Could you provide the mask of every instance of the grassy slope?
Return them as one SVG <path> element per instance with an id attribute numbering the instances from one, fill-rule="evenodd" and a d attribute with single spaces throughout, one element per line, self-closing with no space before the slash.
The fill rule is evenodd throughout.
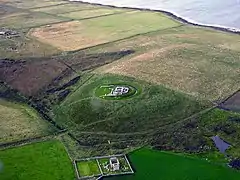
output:
<path id="1" fill-rule="evenodd" d="M 192 95 L 210 100 L 218 100 L 226 97 L 238 89 L 239 85 L 240 52 L 239 49 L 239 36 L 211 30 L 187 26 L 180 27 L 140 36 L 125 40 L 109 45 L 102 46 L 101 49 L 92 49 L 98 51 L 111 51 L 126 48 L 135 50 L 136 52 L 134 56 L 126 57 L 120 61 L 109 64 L 100 68 L 95 72 L 102 73 L 112 73 L 134 77 L 143 80 L 158 84 L 163 84 L 171 88 L 179 91 L 179 90 Z"/>
<path id="2" fill-rule="evenodd" d="M 61 5 L 61 4 L 54 6 L 50 6 L 39 8 L 32 9 L 31 11 L 38 12 L 42 12 L 56 15 L 57 14 L 63 14 L 67 13 L 66 14 L 70 12 L 80 11 L 90 9 L 99 8 L 99 6 L 96 6 L 88 4 L 81 4 L 77 2 L 77 3 L 72 2 L 70 3 L 65 2 L 65 3 Z"/>
<path id="3" fill-rule="evenodd" d="M 1 39 L 0 42 L 0 58 L 7 58 L 16 59 L 28 57 L 39 57 L 48 56 L 59 53 L 59 50 L 47 44 L 44 44 L 32 38 L 23 37 L 27 34 L 23 35 L 20 36 L 20 37 L 9 39 Z M 17 50 L 12 50 L 12 49 L 16 49 Z"/>
<path id="4" fill-rule="evenodd" d="M 163 15 L 158 13 L 147 12 L 135 11 L 131 11 L 133 12 L 129 12 L 122 14 L 112 15 L 110 16 L 91 19 L 83 21 L 82 22 L 83 26 L 86 27 L 82 32 L 84 34 L 91 37 L 95 37 L 96 35 L 100 35 L 106 39 L 111 40 L 115 40 L 142 33 L 146 33 L 150 31 L 154 31 L 162 29 L 172 28 L 180 25 L 178 22 L 174 21 L 169 21 L 169 18 Z M 151 21 L 145 21 L 142 19 L 151 19 Z"/>
<path id="5" fill-rule="evenodd" d="M 164 152 L 162 152 L 146 149 L 142 149 L 134 152 L 130 155 L 130 160 L 135 168 L 136 173 L 131 176 L 113 177 L 108 179 L 117 180 L 122 180 L 120 179 L 129 180 L 141 180 L 152 179 L 173 180 L 222 180 L 227 179 L 236 180 L 240 178 L 240 173 L 226 167 L 215 165 L 199 159 L 197 158 L 191 158 Z"/>
<path id="6" fill-rule="evenodd" d="M 74 19 L 80 19 L 96 17 L 105 15 L 109 15 L 117 13 L 122 13 L 127 10 L 117 9 L 119 8 L 114 9 L 108 8 L 95 8 L 97 9 L 92 9 L 77 11 L 61 14 L 59 15 L 61 16 Z"/>
<path id="7" fill-rule="evenodd" d="M 10 102 L 0 99 L 0 117 L 1 121 L 0 126 L 0 142 L 6 142 L 19 140 L 23 139 L 36 137 L 45 135 L 49 134 L 55 130 L 52 126 L 38 116 L 37 112 L 31 108 L 30 108 L 25 105 L 17 103 Z"/>
<path id="8" fill-rule="evenodd" d="M 125 77 L 107 75 L 109 76 L 96 76 L 70 96 L 66 100 L 61 106 L 57 106 L 55 110 L 56 116 L 56 121 L 78 131 L 80 128 L 85 131 L 100 131 L 120 133 L 133 132 L 139 132 L 149 130 L 153 130 L 154 128 L 178 121 L 190 115 L 199 111 L 206 106 L 198 102 L 192 97 L 167 89 L 162 86 L 156 86 Z M 103 84 L 110 83 L 124 83 L 124 82 L 137 88 L 143 92 L 138 95 L 125 101 L 118 101 L 104 100 L 95 96 L 95 89 Z"/>
<path id="9" fill-rule="evenodd" d="M 0 172 L 0 179 L 7 180 L 29 180 L 27 179 L 42 180 L 44 179 L 49 180 L 67 180 L 74 179 L 74 174 L 72 166 L 69 157 L 68 157 L 63 145 L 57 141 L 47 141 L 49 142 L 36 143 L 16 148 L 4 150 L 0 151 L 0 160 L 3 164 L 3 171 Z"/>
<path id="10" fill-rule="evenodd" d="M 5 0 L 8 2 L 6 3 L 17 7 L 20 8 L 26 9 L 33 8 L 48 6 L 57 5 L 61 4 L 66 3 L 66 1 L 56 0 L 26 0 L 22 1 L 14 0 L 8 1 L 10 0 Z"/>
<path id="11" fill-rule="evenodd" d="M 22 15 L 5 18 L 0 19 L 0 25 L 4 27 L 16 29 L 19 29 L 32 27 L 44 25 L 60 22 L 65 20 L 66 22 L 66 18 L 58 17 L 42 13 L 35 12 L 31 12 L 31 13 L 22 14 Z"/>

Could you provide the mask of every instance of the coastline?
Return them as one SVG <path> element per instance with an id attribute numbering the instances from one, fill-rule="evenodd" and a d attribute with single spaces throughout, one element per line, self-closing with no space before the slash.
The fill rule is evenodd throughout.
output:
<path id="1" fill-rule="evenodd" d="M 240 35 L 240 29 L 227 27 L 218 25 L 210 24 L 205 24 L 194 22 L 194 20 L 192 20 L 182 17 L 178 15 L 173 12 L 168 11 L 164 10 L 159 10 L 147 8 L 128 7 L 124 6 L 120 6 L 110 5 L 98 3 L 92 3 L 87 1 L 81 0 L 68 0 L 66 1 L 73 2 L 77 2 L 85 4 L 96 5 L 105 7 L 116 8 L 120 8 L 132 10 L 148 11 L 155 12 L 159 12 L 164 14 L 175 20 L 176 20 L 184 24 L 192 25 L 197 27 L 208 28 L 219 31 L 226 32 L 234 34 Z"/>

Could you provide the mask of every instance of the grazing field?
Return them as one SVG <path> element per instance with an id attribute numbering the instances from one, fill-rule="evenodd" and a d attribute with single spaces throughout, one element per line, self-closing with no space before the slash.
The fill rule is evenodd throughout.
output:
<path id="1" fill-rule="evenodd" d="M 104 66 L 99 69 L 98 73 L 110 73 L 128 76 L 154 83 L 155 84 L 163 84 L 170 88 L 190 94 L 197 97 L 214 101 L 223 99 L 230 95 L 239 88 L 240 51 L 236 51 L 231 45 L 228 49 L 221 47 L 225 40 L 226 41 L 235 44 L 237 43 L 238 36 L 234 35 L 230 35 L 210 30 L 204 30 L 200 28 L 191 28 L 185 26 L 166 31 L 158 32 L 121 41 L 102 48 L 103 51 L 114 50 L 125 48 L 132 48 L 136 51 L 135 55 Z"/>
<path id="2" fill-rule="evenodd" d="M 55 5 L 62 4 L 66 3 L 66 1 L 56 0 L 25 0 L 21 1 L 17 0 L 10 0 L 12 1 L 6 0 L 7 4 L 10 5 L 14 6 L 18 8 L 27 9 L 41 7 L 50 6 Z"/>
<path id="3" fill-rule="evenodd" d="M 62 180 L 70 180 L 74 179 L 74 173 L 72 165 L 63 145 L 58 141 L 51 140 L 53 141 L 42 142 L 10 149 L 2 150 L 0 152 L 0 162 L 3 163 L 3 169 L 0 173 L 0 179 L 9 180 L 16 179 L 20 180 L 35 179 Z"/>
<path id="4" fill-rule="evenodd" d="M 71 12 L 63 14 L 60 14 L 60 16 L 61 16 L 74 19 L 81 19 L 97 17 L 103 16 L 116 14 L 119 13 L 123 13 L 127 11 L 128 10 L 125 10 L 117 8 L 116 9 L 114 8 L 94 8 L 96 9 L 92 9 L 77 11 Z"/>
<path id="5" fill-rule="evenodd" d="M 9 28 L 18 29 L 34 27 L 42 25 L 46 25 L 48 24 L 55 23 L 63 21 L 66 21 L 66 18 L 60 17 L 56 17 L 51 15 L 35 12 L 27 13 L 27 12 L 15 16 L 11 16 L 6 18 L 0 18 L 0 26 Z"/>
<path id="6" fill-rule="evenodd" d="M 85 161 L 81 161 L 77 163 L 77 165 L 79 172 L 80 177 L 90 176 L 94 176 L 102 174 L 101 173 L 100 171 L 96 160 L 87 160 Z"/>
<path id="7" fill-rule="evenodd" d="M 211 180 L 215 179 L 219 180 L 223 180 L 227 179 L 236 180 L 240 178 L 240 173 L 231 169 L 227 167 L 216 165 L 200 159 L 171 153 L 156 151 L 148 149 L 141 149 L 134 152 L 129 155 L 131 162 L 135 169 L 135 175 L 121 176 L 106 178 L 103 179 L 116 180 L 122 180 L 120 179 L 129 180 L 134 180 L 159 179 L 168 180 L 172 179 L 179 180 L 195 179 L 202 180 Z"/>
<path id="8" fill-rule="evenodd" d="M 31 11 L 38 12 L 42 12 L 52 14 L 61 14 L 71 12 L 86 10 L 91 10 L 97 8 L 99 8 L 99 6 L 92 5 L 88 4 L 84 4 L 71 2 L 72 3 L 57 4 L 59 5 L 54 6 L 50 6 L 38 8 L 31 9 Z"/>
<path id="9" fill-rule="evenodd" d="M 31 108 L 25 105 L 17 103 L 10 102 L 0 99 L 0 117 L 1 121 L 0 126 L 0 144 L 15 141 L 31 138 L 47 135 L 54 132 L 55 130 L 53 127 L 44 120 L 40 118 L 36 111 Z"/>
<path id="10" fill-rule="evenodd" d="M 83 85 L 72 94 L 59 106 L 55 106 L 55 120 L 62 125 L 72 130 L 76 135 L 81 134 L 81 130 L 93 132 L 124 133 L 129 133 L 146 131 L 150 130 L 150 131 L 165 125 L 180 121 L 185 118 L 207 107 L 208 103 L 199 101 L 192 97 L 166 88 L 162 86 L 157 86 L 130 78 L 118 76 L 107 75 L 105 76 L 95 76 Z M 125 83 L 133 86 L 134 87 L 141 87 L 142 91 L 139 95 L 125 100 L 117 101 L 105 100 L 96 96 L 94 90 L 103 84 L 125 84 Z"/>
<path id="11" fill-rule="evenodd" d="M 104 43 L 124 38 L 138 34 L 142 33 L 146 33 L 152 31 L 161 30 L 174 27 L 179 26 L 178 22 L 169 20 L 169 18 L 163 15 L 158 13 L 148 12 L 133 11 L 120 14 L 114 15 L 96 18 L 80 21 L 74 21 L 55 24 L 48 26 L 43 26 L 38 28 L 34 28 L 31 32 L 32 37 L 36 38 L 40 41 L 47 43 L 64 51 L 68 51 L 80 49 L 93 46 Z M 146 18 L 152 21 L 145 21 Z"/>
<path id="12" fill-rule="evenodd" d="M 24 11 L 15 7 L 10 6 L 3 4 L 2 5 L 0 0 L 0 19 L 6 18 L 12 16 L 16 15 L 20 15 L 20 14 L 24 13 Z"/>
<path id="13" fill-rule="evenodd" d="M 18 37 L 15 37 L 10 39 L 8 38 L 0 38 L 0 52 L 2 59 L 3 57 L 6 58 L 17 59 L 33 57 L 41 57 L 53 55 L 59 53 L 59 50 L 47 44 L 42 43 L 34 39 L 28 38 L 25 37 L 25 33 L 20 33 L 22 34 Z"/>

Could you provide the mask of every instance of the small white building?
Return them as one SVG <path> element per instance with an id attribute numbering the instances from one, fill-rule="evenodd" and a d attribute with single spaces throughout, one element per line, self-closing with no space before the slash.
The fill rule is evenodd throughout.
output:
<path id="1" fill-rule="evenodd" d="M 114 171 L 116 171 L 120 169 L 120 165 L 119 161 L 116 157 L 112 157 L 112 159 L 111 157 L 109 161 L 111 169 Z"/>

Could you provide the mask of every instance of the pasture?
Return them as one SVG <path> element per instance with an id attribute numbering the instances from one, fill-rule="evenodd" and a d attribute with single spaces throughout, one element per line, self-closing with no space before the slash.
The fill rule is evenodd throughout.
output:
<path id="1" fill-rule="evenodd" d="M 0 179 L 9 180 L 16 179 L 20 180 L 33 179 L 63 180 L 67 180 L 74 179 L 74 173 L 72 165 L 63 145 L 58 141 L 53 140 L 51 141 L 41 142 L 14 148 L 10 149 L 0 150 L 0 161 L 3 165 L 3 168 L 0 172 Z"/>
<path id="2" fill-rule="evenodd" d="M 161 30 L 175 27 L 180 25 L 175 21 L 169 20 L 169 18 L 163 15 L 158 13 L 149 12 L 133 11 L 103 17 L 93 18 L 87 20 L 77 21 L 71 21 L 62 23 L 54 24 L 50 26 L 44 26 L 37 28 L 31 29 L 31 36 L 36 38 L 40 41 L 47 43 L 64 51 L 71 51 L 75 50 L 89 47 L 113 41 L 125 38 L 139 34 L 144 33 L 151 31 Z M 101 12 L 101 9 L 93 10 L 93 14 Z M 151 19 L 151 21 L 144 21 L 145 18 Z M 85 12 L 83 10 L 77 13 L 80 14 Z M 113 9 L 114 10 L 105 10 L 108 11 L 117 11 Z M 90 10 L 87 10 L 87 16 Z"/>
<path id="3" fill-rule="evenodd" d="M 21 1 L 17 0 L 13 0 L 9 1 L 10 0 L 3 0 L 6 1 L 6 4 L 19 8 L 24 9 L 38 8 L 41 7 L 57 5 L 61 4 L 65 4 L 66 2 L 67 1 L 55 0 L 26 0 Z"/>
<path id="4" fill-rule="evenodd" d="M 23 104 L 11 102 L 8 102 L 2 99 L 0 99 L 0 117 L 1 121 L 0 126 L 0 144 L 8 142 L 16 141 L 31 138 L 47 135 L 53 133 L 56 129 L 46 122 L 46 121 L 39 117 L 38 113 L 33 109 Z"/>
<path id="5" fill-rule="evenodd" d="M 210 30 L 204 30 L 200 28 L 195 28 L 186 26 L 140 36 L 121 41 L 111 44 L 111 46 L 103 46 L 101 51 L 111 51 L 124 48 L 134 49 L 136 52 L 134 56 L 128 57 L 121 60 L 104 66 L 94 71 L 101 74 L 110 73 L 132 77 L 156 84 L 163 84 L 169 88 L 189 94 L 199 98 L 206 99 L 213 101 L 221 100 L 232 94 L 234 92 L 239 88 L 239 71 L 240 51 L 236 51 L 238 35 L 230 35 Z M 230 45 L 232 42 L 232 46 L 228 46 L 222 47 L 227 41 Z"/>
<path id="6" fill-rule="evenodd" d="M 175 123 L 191 115 L 200 111 L 208 106 L 208 102 L 198 101 L 193 97 L 168 89 L 162 86 L 157 86 L 152 84 L 126 77 L 109 75 L 103 76 L 98 75 L 93 77 L 68 97 L 66 99 L 61 105 L 54 108 L 55 120 L 62 125 L 73 130 L 75 135 L 77 135 L 82 132 L 79 130 L 99 132 L 130 133 L 152 130 L 168 124 Z M 134 87 L 140 87 L 141 91 L 139 95 L 119 101 L 105 100 L 96 96 L 95 89 L 103 84 L 128 84 Z"/>
<path id="7" fill-rule="evenodd" d="M 78 20 L 84 19 L 98 17 L 110 15 L 114 15 L 115 14 L 127 12 L 128 11 L 123 9 L 117 8 L 93 8 L 91 9 L 83 10 L 79 11 L 69 12 L 70 13 L 58 14 L 61 16 L 74 19 L 80 19 Z"/>
<path id="8" fill-rule="evenodd" d="M 41 12 L 56 15 L 68 13 L 72 12 L 76 12 L 86 10 L 91 10 L 97 8 L 99 8 L 99 6 L 92 5 L 88 4 L 82 4 L 77 2 L 73 2 L 69 3 L 66 2 L 62 4 L 58 4 L 54 6 L 48 6 L 37 8 L 31 9 L 31 11 L 36 12 Z"/>
<path id="9" fill-rule="evenodd" d="M 12 16 L 5 18 L 0 18 L 0 26 L 9 28 L 18 29 L 29 28 L 38 26 L 43 25 L 60 22 L 62 21 L 66 21 L 66 18 L 61 17 L 57 17 L 50 15 L 42 13 L 34 12 L 28 13 L 30 12 L 26 12 L 21 14 Z"/>
<path id="10" fill-rule="evenodd" d="M 212 180 L 214 179 L 223 180 L 228 178 L 232 180 L 236 180 L 240 178 L 240 173 L 229 168 L 225 166 L 217 165 L 198 158 L 186 156 L 179 154 L 170 153 L 166 152 L 162 152 L 148 149 L 141 149 L 129 154 L 129 157 L 132 164 L 134 166 L 135 172 L 133 175 L 105 178 L 103 179 L 112 180 L 134 180 L 159 179 L 168 180 L 172 179 L 177 180 L 191 180 L 195 179 L 202 180 Z"/>

